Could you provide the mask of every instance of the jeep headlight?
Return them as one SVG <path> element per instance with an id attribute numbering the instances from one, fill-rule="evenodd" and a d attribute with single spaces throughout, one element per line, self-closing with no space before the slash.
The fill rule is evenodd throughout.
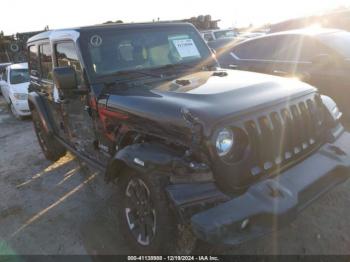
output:
<path id="1" fill-rule="evenodd" d="M 335 121 L 341 120 L 339 119 L 342 117 L 342 113 L 339 109 L 338 106 L 335 106 L 331 111 L 331 113 Z"/>
<path id="2" fill-rule="evenodd" d="M 28 95 L 24 93 L 15 93 L 12 95 L 16 98 L 14 99 L 21 100 L 27 100 L 28 99 Z"/>
<path id="3" fill-rule="evenodd" d="M 227 128 L 224 128 L 219 131 L 216 140 L 216 144 L 215 142 L 217 152 L 220 157 L 223 157 L 230 153 L 235 141 L 234 140 L 234 136 L 233 131 Z"/>
<path id="4" fill-rule="evenodd" d="M 341 112 L 333 99 L 327 96 L 322 95 L 321 98 L 324 105 L 325 105 L 329 112 L 335 122 L 338 122 L 342 116 L 342 112 Z"/>

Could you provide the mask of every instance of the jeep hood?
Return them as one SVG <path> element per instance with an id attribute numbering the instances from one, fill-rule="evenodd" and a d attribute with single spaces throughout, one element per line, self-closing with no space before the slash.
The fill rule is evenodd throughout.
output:
<path id="1" fill-rule="evenodd" d="M 232 118 L 268 107 L 280 103 L 286 103 L 290 100 L 316 91 L 316 89 L 309 85 L 296 80 L 256 73 L 233 70 L 225 70 L 220 73 L 220 71 L 214 72 L 206 71 L 185 75 L 174 80 L 163 82 L 162 83 L 156 82 L 148 84 L 148 88 L 136 87 L 132 90 L 122 91 L 117 88 L 112 93 L 107 102 L 107 107 L 116 110 L 121 110 L 127 113 L 140 116 L 143 119 L 149 119 L 156 123 L 166 123 L 170 126 L 181 126 L 186 125 L 181 111 L 185 108 L 190 111 L 193 116 L 198 117 L 205 126 L 207 135 L 209 135 L 212 128 L 220 122 L 227 118 Z"/>

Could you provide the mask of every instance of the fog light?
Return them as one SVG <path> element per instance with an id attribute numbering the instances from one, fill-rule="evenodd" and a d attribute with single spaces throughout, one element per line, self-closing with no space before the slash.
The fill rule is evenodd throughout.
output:
<path id="1" fill-rule="evenodd" d="M 249 219 L 245 219 L 242 223 L 241 225 L 241 229 L 243 230 L 247 228 L 249 224 L 250 220 L 249 222 Z"/>

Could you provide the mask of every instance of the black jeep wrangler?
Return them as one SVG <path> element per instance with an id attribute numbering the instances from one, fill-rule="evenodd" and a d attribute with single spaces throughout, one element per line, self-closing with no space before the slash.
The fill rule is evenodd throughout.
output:
<path id="1" fill-rule="evenodd" d="M 106 182 L 117 182 L 117 212 L 119 227 L 129 245 L 141 253 L 172 251 L 181 232 L 180 228 L 189 228 L 196 238 L 212 243 L 237 244 L 263 235 L 279 228 L 294 219 L 297 213 L 325 192 L 348 178 L 350 162 L 350 136 L 339 122 L 341 114 L 333 100 L 317 93 L 316 89 L 299 81 L 254 73 L 220 69 L 213 54 L 192 25 L 184 23 L 152 23 L 148 24 L 117 24 L 44 32 L 29 39 L 28 46 L 31 79 L 29 101 L 38 140 L 46 157 L 54 161 L 63 156 L 68 149 L 84 161 L 105 173 Z"/>

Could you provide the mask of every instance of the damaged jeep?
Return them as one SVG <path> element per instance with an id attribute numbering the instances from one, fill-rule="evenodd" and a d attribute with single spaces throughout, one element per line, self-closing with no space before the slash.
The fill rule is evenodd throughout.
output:
<path id="1" fill-rule="evenodd" d="M 150 23 L 146 24 L 114 24 L 44 32 L 29 39 L 28 52 L 31 81 L 30 85 L 29 104 L 38 141 L 47 159 L 56 161 L 69 150 L 86 163 L 104 173 L 106 182 L 113 182 L 117 185 L 115 213 L 118 221 L 117 232 L 123 235 L 128 245 L 139 253 L 173 252 L 182 228 L 188 228 L 195 238 L 209 243 L 234 245 L 265 235 L 291 222 L 302 209 L 335 186 L 347 180 L 349 173 L 350 136 L 340 123 L 341 113 L 331 98 L 320 95 L 314 87 L 295 80 L 249 72 L 220 69 L 215 57 L 194 27 L 185 23 Z"/>

